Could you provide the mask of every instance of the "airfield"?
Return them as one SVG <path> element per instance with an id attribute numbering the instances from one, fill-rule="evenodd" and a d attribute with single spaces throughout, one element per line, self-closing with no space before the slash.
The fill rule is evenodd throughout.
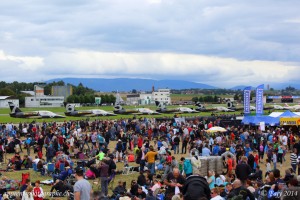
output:
<path id="1" fill-rule="evenodd" d="M 136 115 L 130 114 L 126 115 L 108 116 L 86 117 L 75 117 L 67 116 L 64 118 L 51 118 L 45 119 L 23 118 L 14 118 L 9 116 L 10 110 L 9 108 L 2 108 L 0 111 L 0 123 L 16 123 L 25 122 L 29 123 L 33 121 L 38 122 L 54 122 L 52 121 L 61 122 L 66 121 L 87 119 L 91 120 L 95 119 L 106 120 L 110 120 L 132 118 L 135 116 L 137 118 L 145 117 L 148 118 L 164 118 L 162 117 L 170 118 L 174 117 L 174 113 L 167 114 L 163 113 L 158 115 Z M 239 110 L 234 112 L 206 112 L 193 113 L 175 114 L 179 117 L 187 117 L 206 116 L 210 116 L 214 113 L 216 115 L 231 115 L 235 114 L 237 116 L 241 116 L 243 111 Z M 25 112 L 35 111 L 40 110 L 47 110 L 64 116 L 64 112 L 66 111 L 65 107 L 45 107 L 41 108 L 20 108 Z M 100 109 L 111 112 L 114 110 L 113 106 L 96 106 L 91 107 L 89 106 L 87 107 L 76 107 L 76 110 L 80 111 L 81 110 Z M 152 110 L 156 110 L 158 108 L 154 105 L 149 105 L 145 106 L 122 106 L 126 109 L 147 108 Z M 226 104 L 205 104 L 206 108 L 210 108 L 220 106 L 226 106 Z M 166 107 L 169 109 L 181 107 L 177 105 L 171 105 Z M 197 106 L 189 105 L 184 105 L 182 106 L 195 109 Z M 265 110 L 265 114 L 270 114 L 268 113 L 277 110 Z M 252 111 L 251 114 L 255 115 L 255 111 Z M 267 106 L 274 105 L 271 104 Z"/>

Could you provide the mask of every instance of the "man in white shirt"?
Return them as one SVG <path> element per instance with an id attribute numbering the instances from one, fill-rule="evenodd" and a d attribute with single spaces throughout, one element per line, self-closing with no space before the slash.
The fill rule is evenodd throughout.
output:
<path id="1" fill-rule="evenodd" d="M 286 147 L 287 147 L 288 139 L 288 138 L 284 132 L 284 135 L 282 137 L 282 144 Z"/>
<path id="2" fill-rule="evenodd" d="M 32 162 L 36 164 L 39 164 L 37 163 L 41 160 L 37 157 L 39 156 L 35 156 L 35 158 Z"/>

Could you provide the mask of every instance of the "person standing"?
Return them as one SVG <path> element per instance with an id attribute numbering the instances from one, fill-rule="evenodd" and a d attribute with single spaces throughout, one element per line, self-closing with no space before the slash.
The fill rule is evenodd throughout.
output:
<path id="1" fill-rule="evenodd" d="M 179 154 L 179 147 L 180 139 L 178 135 L 179 134 L 176 134 L 173 140 L 174 146 L 174 154 L 177 154 L 175 153 Z"/>
<path id="2" fill-rule="evenodd" d="M 81 167 L 77 168 L 75 173 L 75 177 L 77 180 L 74 186 L 74 200 L 89 200 L 91 195 L 92 195 L 92 188 L 90 183 L 85 179 L 84 180 L 83 173 L 84 175 L 83 169 L 84 168 Z"/>
<path id="3" fill-rule="evenodd" d="M 103 195 L 107 196 L 108 194 L 108 185 L 109 169 L 109 165 L 107 164 L 107 160 L 105 159 L 103 159 L 100 164 L 99 171 L 100 169 L 100 173 L 101 187 L 101 191 Z"/>
<path id="4" fill-rule="evenodd" d="M 290 156 L 291 160 L 291 164 L 294 171 L 295 172 L 296 172 L 297 166 L 297 149 L 295 148 L 293 152 L 292 154 L 291 152 L 291 158 Z"/>
<path id="5" fill-rule="evenodd" d="M 237 178 L 244 184 L 248 178 L 252 171 L 251 172 L 251 168 L 247 163 L 247 157 L 245 156 L 243 156 L 241 160 L 241 164 L 240 162 L 236 167 L 235 173 Z"/>
<path id="6" fill-rule="evenodd" d="M 43 190 L 40 186 L 40 182 L 39 180 L 35 182 L 35 187 L 33 189 L 33 199 L 36 200 L 43 200 L 44 196 Z"/>
<path id="7" fill-rule="evenodd" d="M 158 153 L 155 151 L 154 150 L 154 149 L 152 145 L 149 147 L 150 151 L 145 155 L 145 160 L 147 160 L 148 164 L 148 169 L 150 170 L 151 174 L 155 174 L 155 157 Z"/>

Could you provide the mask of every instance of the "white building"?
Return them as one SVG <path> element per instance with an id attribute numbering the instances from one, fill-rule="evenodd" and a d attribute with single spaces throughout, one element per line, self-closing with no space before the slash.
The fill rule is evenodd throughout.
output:
<path id="1" fill-rule="evenodd" d="M 139 103 L 141 105 L 145 105 L 154 104 L 153 98 L 152 94 L 140 94 L 140 98 Z"/>
<path id="2" fill-rule="evenodd" d="M 152 98 L 152 94 L 147 94 L 143 93 L 141 94 L 128 94 L 126 98 L 126 101 L 127 105 L 145 105 L 154 104 L 154 102 Z"/>
<path id="3" fill-rule="evenodd" d="M 44 88 L 43 88 L 39 86 L 35 86 L 34 89 L 33 93 L 34 95 L 30 97 L 25 97 L 25 107 L 60 107 L 64 106 L 64 96 L 50 96 L 44 95 Z"/>
<path id="4" fill-rule="evenodd" d="M 156 91 L 152 92 L 152 100 L 155 101 L 159 101 L 163 103 L 168 105 L 171 104 L 170 89 L 159 89 L 157 90 L 159 91 L 155 92 Z"/>
<path id="5" fill-rule="evenodd" d="M 17 99 L 9 99 L 8 100 L 9 96 L 0 96 L 0 108 L 9 108 L 9 106 L 8 102 L 12 102 L 14 104 L 18 107 L 19 107 L 19 100 Z"/>
<path id="6" fill-rule="evenodd" d="M 49 96 L 43 95 L 45 96 L 39 96 L 25 97 L 25 107 L 63 107 L 64 105 L 64 97 L 62 96 Z"/>

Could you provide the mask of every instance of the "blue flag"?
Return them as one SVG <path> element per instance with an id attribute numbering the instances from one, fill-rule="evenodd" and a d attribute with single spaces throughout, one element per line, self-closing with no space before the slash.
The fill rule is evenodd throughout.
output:
<path id="1" fill-rule="evenodd" d="M 256 116 L 264 115 L 263 114 L 263 106 L 264 108 L 263 102 L 264 86 L 264 84 L 260 85 L 256 88 Z"/>
<path id="2" fill-rule="evenodd" d="M 251 111 L 250 110 L 250 99 L 251 91 L 251 87 L 246 87 L 244 90 L 244 113 L 245 115 L 249 115 Z"/>

